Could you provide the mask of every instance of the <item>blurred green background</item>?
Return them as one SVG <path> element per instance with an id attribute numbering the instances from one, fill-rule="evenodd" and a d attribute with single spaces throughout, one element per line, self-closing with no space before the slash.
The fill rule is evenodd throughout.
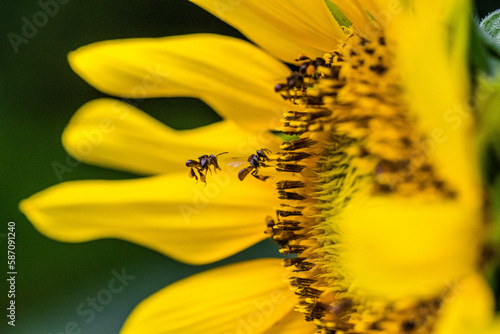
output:
<path id="1" fill-rule="evenodd" d="M 7 301 L 6 294 L 6 256 L 1 257 L 1 296 L 0 333 L 90 333 L 94 334 L 117 333 L 129 313 L 140 301 L 168 284 L 201 271 L 227 263 L 265 256 L 276 256 L 277 248 L 272 242 L 266 241 L 219 263 L 203 266 L 184 265 L 150 250 L 118 240 L 102 240 L 79 244 L 59 243 L 39 234 L 17 209 L 20 200 L 60 182 L 52 167 L 53 162 L 64 163 L 67 155 L 60 142 L 61 133 L 74 112 L 85 102 L 104 95 L 91 87 L 72 72 L 66 60 L 66 53 L 91 42 L 111 39 L 141 37 L 156 37 L 204 32 L 243 37 L 234 29 L 185 0 L 118 0 L 96 1 L 61 0 L 57 13 L 26 43 L 19 45 L 17 54 L 6 36 L 10 33 L 21 35 L 24 17 L 30 21 L 41 8 L 37 1 L 14 1 L 0 2 L 0 31 L 2 38 L 0 45 L 0 142 L 2 146 L 0 157 L 0 254 L 6 254 L 7 222 L 16 221 L 16 328 L 7 325 L 6 314 Z M 192 128 L 219 120 L 218 116 L 202 102 L 193 99 L 173 98 L 140 101 L 137 106 L 175 129 Z M 136 277 L 119 293 L 113 294 L 109 304 L 102 306 L 92 319 L 77 314 L 77 308 L 89 298 L 96 298 L 102 289 L 107 289 L 113 270 L 120 272 L 123 267 L 127 274 Z M 62 176 L 64 181 L 86 179 L 125 179 L 137 176 L 82 164 Z M 479 7 L 482 17 L 496 6 L 494 2 L 480 1 Z"/>

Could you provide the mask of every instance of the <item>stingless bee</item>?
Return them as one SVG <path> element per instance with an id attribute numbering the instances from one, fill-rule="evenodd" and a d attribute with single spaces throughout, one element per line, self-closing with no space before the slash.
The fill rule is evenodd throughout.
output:
<path id="1" fill-rule="evenodd" d="M 271 176 L 259 175 L 259 168 L 264 167 L 269 167 L 263 162 L 270 161 L 270 159 L 267 154 L 271 154 L 271 151 L 267 149 L 256 150 L 256 154 L 252 154 L 247 160 L 249 163 L 251 165 L 240 170 L 238 174 L 238 177 L 242 182 L 249 173 L 256 178 L 262 181 L 266 181 Z"/>
<path id="2" fill-rule="evenodd" d="M 212 166 L 215 173 L 216 171 L 221 169 L 218 163 L 217 157 L 223 154 L 227 154 L 229 152 L 223 152 L 216 155 L 203 155 L 198 158 L 198 160 L 190 160 L 192 159 L 186 161 L 186 167 L 190 168 L 189 177 L 196 179 L 196 184 L 200 180 L 206 184 L 206 174 L 209 170 L 212 175 L 212 170 L 209 168 Z M 195 170 L 198 172 L 198 176 L 196 175 Z"/>

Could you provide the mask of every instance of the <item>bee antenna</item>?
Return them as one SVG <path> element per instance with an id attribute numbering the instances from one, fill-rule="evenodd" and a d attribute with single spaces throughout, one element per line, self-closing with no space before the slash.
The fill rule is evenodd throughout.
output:
<path id="1" fill-rule="evenodd" d="M 219 156 L 220 155 L 230 153 L 228 152 L 223 152 L 218 154 L 215 156 Z"/>

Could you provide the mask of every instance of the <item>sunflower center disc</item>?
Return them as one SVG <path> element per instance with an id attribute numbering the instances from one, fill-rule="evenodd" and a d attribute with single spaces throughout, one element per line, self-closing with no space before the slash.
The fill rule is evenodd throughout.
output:
<path id="1" fill-rule="evenodd" d="M 409 114 L 398 75 L 391 65 L 393 58 L 383 36 L 367 39 L 354 33 L 334 51 L 314 60 L 300 56 L 300 68 L 275 88 L 284 98 L 292 101 L 298 109 L 284 113 L 283 126 L 279 130 L 298 139 L 283 142 L 275 168 L 284 175 L 276 184 L 282 204 L 277 211 L 277 221 L 270 227 L 273 239 L 280 245 L 282 254 L 296 254 L 297 257 L 285 259 L 285 266 L 293 272 L 290 282 L 292 289 L 299 297 L 298 311 L 304 313 L 307 321 L 314 321 L 322 333 L 354 333 L 383 331 L 387 333 L 428 333 L 432 330 L 435 316 L 441 304 L 440 298 L 413 300 L 398 305 L 382 300 L 375 300 L 365 297 L 355 289 L 355 280 L 342 267 L 342 249 L 346 245 L 336 226 L 342 223 L 339 218 L 350 202 L 364 197 L 393 195 L 432 198 L 454 198 L 458 194 L 437 176 L 427 156 L 415 147 L 424 137 Z"/>

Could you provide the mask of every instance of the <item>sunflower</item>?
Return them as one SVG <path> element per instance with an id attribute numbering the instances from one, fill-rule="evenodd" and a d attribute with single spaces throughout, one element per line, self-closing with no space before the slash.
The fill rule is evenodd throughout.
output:
<path id="1" fill-rule="evenodd" d="M 102 98 L 83 105 L 63 132 L 63 145 L 70 154 L 85 162 L 149 176 L 135 180 L 66 182 L 43 191 L 23 201 L 19 206 L 40 232 L 59 241 L 78 242 L 108 237 L 122 238 L 191 264 L 205 264 L 225 258 L 267 237 L 277 242 L 285 259 L 260 259 L 218 268 L 172 284 L 139 304 L 123 326 L 122 333 L 274 333 L 499 333 L 500 323 L 493 316 L 493 299 L 482 273 L 483 252 L 489 221 L 475 143 L 477 117 L 469 101 L 471 89 L 467 58 L 470 4 L 467 0 L 372 1 L 286 0 L 258 1 L 227 0 L 191 0 L 238 29 L 258 46 L 230 37 L 206 34 L 162 38 L 108 41 L 88 45 L 69 54 L 69 62 L 76 73 L 100 91 L 126 99 L 175 96 L 199 97 L 223 117 L 221 122 L 192 130 L 174 131 L 124 101 Z M 226 160 L 228 155 L 250 157 L 240 171 L 230 169 Z M 185 160 L 201 156 L 190 175 L 199 181 L 188 178 Z M 205 169 L 199 168 L 203 154 L 220 155 Z"/>

